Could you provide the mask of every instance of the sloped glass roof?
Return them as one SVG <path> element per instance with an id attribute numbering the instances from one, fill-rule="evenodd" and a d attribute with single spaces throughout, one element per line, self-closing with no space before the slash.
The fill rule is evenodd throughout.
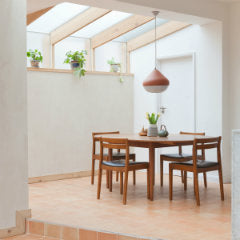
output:
<path id="1" fill-rule="evenodd" d="M 107 14 L 90 24 L 85 27 L 72 35 L 72 36 L 86 38 L 91 38 L 95 35 L 116 24 L 131 16 L 132 14 L 116 11 L 111 11 L 111 12 Z"/>
<path id="2" fill-rule="evenodd" d="M 28 31 L 44 33 L 49 33 L 56 29 L 56 28 L 60 26 L 74 17 L 84 11 L 90 7 L 87 6 L 76 4 L 64 2 L 64 3 L 59 4 L 54 7 L 35 21 L 29 25 L 28 24 L 27 31 Z"/>
<path id="3" fill-rule="evenodd" d="M 54 7 L 36 20 L 27 27 L 27 31 L 34 32 L 45 33 L 49 33 L 53 31 L 76 16 L 80 14 L 89 8 L 89 6 L 87 6 L 71 3 L 66 2 L 59 4 Z M 132 16 L 132 14 L 123 12 L 116 11 L 112 11 L 107 14 L 88 25 L 77 32 L 71 35 L 72 36 L 80 38 L 91 38 L 95 35 Z M 126 42 L 132 39 L 137 37 L 142 34 L 151 30 L 154 29 L 154 20 L 142 25 L 115 39 L 112 41 L 122 42 Z M 167 22 L 167 20 L 157 18 L 157 27 Z"/>
<path id="4" fill-rule="evenodd" d="M 155 26 L 155 20 L 153 20 L 149 22 L 144 24 L 143 25 L 138 27 L 127 33 L 113 40 L 115 41 L 122 42 L 126 42 L 143 34 L 154 29 Z M 159 26 L 167 22 L 168 21 L 163 19 L 157 18 L 157 23 L 156 25 Z"/>

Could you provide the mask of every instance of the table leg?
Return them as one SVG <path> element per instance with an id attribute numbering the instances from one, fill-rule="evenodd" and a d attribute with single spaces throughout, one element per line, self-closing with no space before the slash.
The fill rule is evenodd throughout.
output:
<path id="1" fill-rule="evenodd" d="M 154 172 L 155 166 L 154 168 L 155 162 L 155 148 L 151 146 L 149 149 L 149 166 L 150 182 L 150 200 L 153 201 L 154 197 L 154 176 L 155 176 Z"/>

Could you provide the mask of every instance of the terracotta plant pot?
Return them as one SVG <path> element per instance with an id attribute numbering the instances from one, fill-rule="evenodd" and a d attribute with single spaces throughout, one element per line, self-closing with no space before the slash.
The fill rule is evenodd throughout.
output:
<path id="1" fill-rule="evenodd" d="M 74 69 L 79 67 L 80 65 L 78 61 L 71 61 L 70 66 L 71 64 L 71 69 Z"/>
<path id="2" fill-rule="evenodd" d="M 39 68 L 39 64 L 41 62 L 37 60 L 31 60 L 31 67 Z"/>

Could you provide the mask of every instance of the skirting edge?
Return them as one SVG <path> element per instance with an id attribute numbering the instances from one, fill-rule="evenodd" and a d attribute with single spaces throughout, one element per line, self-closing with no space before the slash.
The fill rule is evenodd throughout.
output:
<path id="1" fill-rule="evenodd" d="M 16 211 L 16 225 L 15 227 L 11 227 L 6 229 L 0 229 L 0 239 L 1 239 L 13 236 L 18 235 L 24 234 L 26 231 L 26 219 L 31 217 L 31 209 L 27 209 L 29 210 L 24 210 Z"/>
<path id="2" fill-rule="evenodd" d="M 91 176 L 91 171 L 81 171 L 79 172 L 68 173 L 60 174 L 48 175 L 46 176 L 32 177 L 28 179 L 29 184 L 43 182 L 54 181 L 66 179 L 76 178 L 87 177 Z M 96 175 L 97 175 L 98 171 L 96 169 L 95 174 Z"/>

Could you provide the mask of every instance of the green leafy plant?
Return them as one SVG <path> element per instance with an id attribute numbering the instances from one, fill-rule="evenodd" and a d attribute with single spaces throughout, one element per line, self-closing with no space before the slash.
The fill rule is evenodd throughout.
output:
<path id="1" fill-rule="evenodd" d="M 113 58 L 109 60 L 106 62 L 110 65 L 115 64 L 120 64 L 114 61 L 116 60 L 112 57 Z"/>
<path id="2" fill-rule="evenodd" d="M 34 61 L 37 61 L 42 62 L 43 58 L 43 57 L 40 51 L 36 50 L 38 49 L 33 50 L 29 49 L 29 51 L 27 53 L 27 57 Z"/>
<path id="3" fill-rule="evenodd" d="M 82 52 L 77 51 L 73 52 L 72 51 L 68 51 L 66 54 L 66 58 L 67 57 L 64 62 L 65 63 L 69 64 L 70 63 L 73 61 L 75 61 L 82 65 L 82 68 L 86 60 L 85 57 L 86 54 L 87 56 L 87 51 L 85 50 L 80 51 Z"/>
<path id="4" fill-rule="evenodd" d="M 110 66 L 110 72 L 118 72 L 121 67 L 121 64 L 116 62 L 112 56 L 112 59 L 108 60 L 107 62 Z"/>
<path id="5" fill-rule="evenodd" d="M 150 124 L 156 124 L 160 116 L 159 112 L 158 114 L 152 113 L 153 114 L 146 113 L 146 117 L 148 120 Z"/>
<path id="6" fill-rule="evenodd" d="M 67 57 L 64 61 L 64 63 L 69 64 L 74 63 L 72 62 L 77 62 L 79 65 L 79 67 L 74 68 L 74 75 L 78 76 L 80 77 L 85 75 L 86 69 L 85 71 L 84 67 L 86 60 L 85 56 L 87 55 L 87 51 L 85 50 L 81 50 L 83 51 L 74 51 L 76 52 L 69 51 L 66 53 L 66 57 Z"/>

